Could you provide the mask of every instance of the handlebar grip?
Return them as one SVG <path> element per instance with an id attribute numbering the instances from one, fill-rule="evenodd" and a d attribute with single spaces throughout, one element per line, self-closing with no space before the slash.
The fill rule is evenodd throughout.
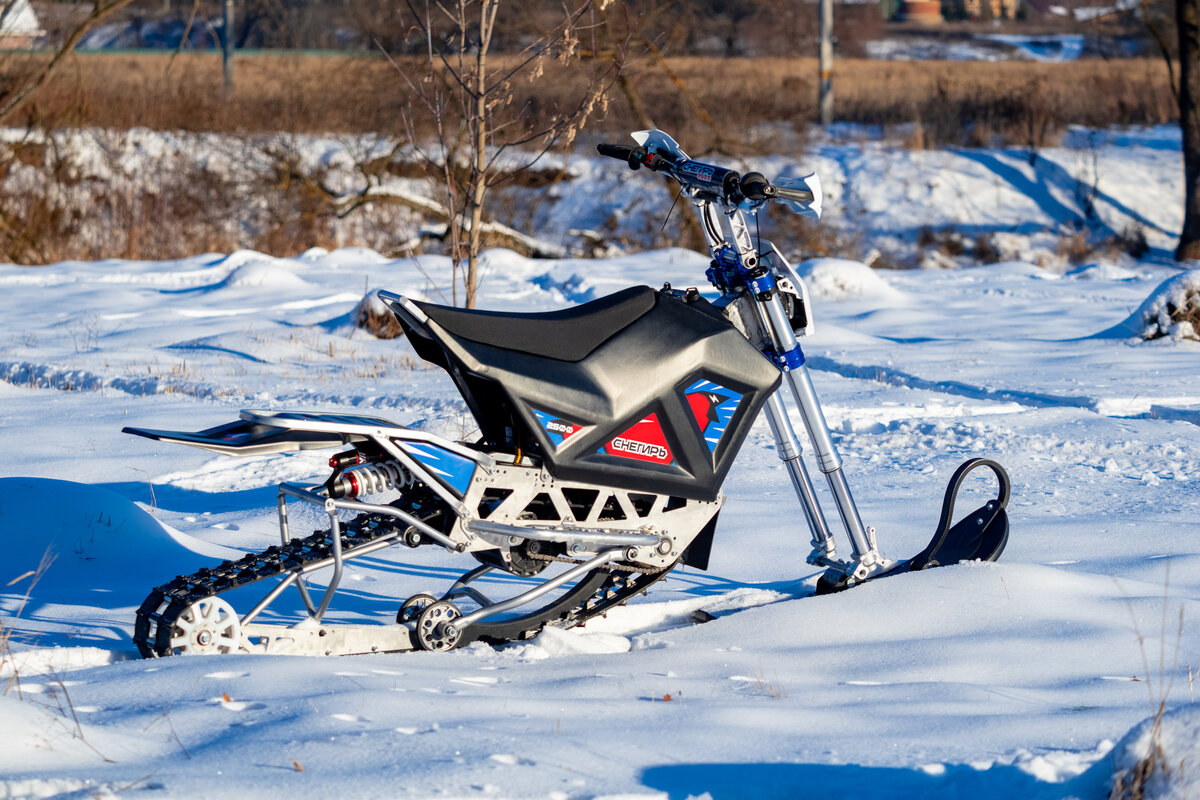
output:
<path id="1" fill-rule="evenodd" d="M 765 192 L 766 197 L 801 203 L 810 203 L 814 201 L 815 197 L 813 192 L 807 190 L 787 189 L 775 186 L 768 186 Z"/>
<path id="2" fill-rule="evenodd" d="M 597 150 L 600 155 L 627 161 L 635 152 L 638 148 L 626 145 L 607 144 L 603 143 L 597 145 Z"/>
<path id="3" fill-rule="evenodd" d="M 626 145 L 602 144 L 597 144 L 597 150 L 601 155 L 625 161 L 631 170 L 637 170 L 646 162 L 654 169 L 654 165 L 647 160 L 647 150 L 643 147 L 635 147 Z"/>

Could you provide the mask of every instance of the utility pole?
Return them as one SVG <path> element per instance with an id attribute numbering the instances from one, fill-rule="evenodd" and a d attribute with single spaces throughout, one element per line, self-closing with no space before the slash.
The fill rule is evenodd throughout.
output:
<path id="1" fill-rule="evenodd" d="M 833 120 L 833 88 L 832 84 L 833 54 L 832 34 L 833 24 L 833 13 L 832 0 L 820 0 L 820 17 L 819 32 L 820 36 L 819 55 L 819 109 L 822 126 L 829 126 Z"/>
<path id="2" fill-rule="evenodd" d="M 233 64 L 232 60 L 233 50 L 234 0 L 223 0 L 222 66 L 223 70 L 223 87 L 225 100 L 229 101 L 232 95 L 233 85 Z"/>

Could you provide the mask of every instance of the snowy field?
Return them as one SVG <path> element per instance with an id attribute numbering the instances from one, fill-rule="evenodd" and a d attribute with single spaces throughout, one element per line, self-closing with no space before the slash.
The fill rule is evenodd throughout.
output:
<path id="1" fill-rule="evenodd" d="M 756 425 L 730 475 L 709 571 L 681 570 L 606 619 L 509 647 L 323 659 L 238 655 L 139 661 L 130 640 L 134 611 L 149 590 L 179 573 L 277 541 L 274 484 L 323 476 L 326 453 L 236 459 L 120 434 L 123 425 L 195 431 L 232 420 L 241 408 L 355 409 L 442 434 L 469 433 L 472 426 L 447 376 L 418 362 L 404 340 L 377 340 L 349 324 L 357 302 L 376 287 L 443 301 L 448 265 L 442 257 L 388 260 L 369 250 L 313 251 L 285 260 L 245 251 L 164 262 L 111 261 L 0 269 L 0 610 L 12 635 L 0 701 L 0 797 L 253 797 L 743 798 L 846 797 L 1099 798 L 1151 737 L 1116 743 L 1166 699 L 1166 758 L 1196 776 L 1192 681 L 1200 660 L 1200 343 L 1167 337 L 1144 343 L 1124 321 L 1180 268 L 1160 257 L 1168 238 L 1151 228 L 1151 255 L 1049 270 L 1024 261 L 940 270 L 871 271 L 858 262 L 818 260 L 801 265 L 814 295 L 817 333 L 803 344 L 864 518 L 889 556 L 917 553 L 934 530 L 946 479 L 961 460 L 983 454 L 1004 462 L 1013 479 L 1010 544 L 1000 563 L 964 565 L 890 578 L 836 596 L 811 597 L 818 573 L 804 563 L 809 540 L 764 422 Z M 480 306 L 514 310 L 556 309 L 636 284 L 703 285 L 704 256 L 670 249 L 601 260 L 529 260 L 497 249 L 487 254 Z M 419 590 L 444 590 L 456 561 L 406 549 L 357 562 L 334 604 L 334 620 L 391 623 L 400 600 Z M 1028 174 L 1014 163 L 1006 186 L 969 185 L 969 171 L 942 175 L 910 202 L 933 202 L 947 216 L 965 196 L 998 203 Z M 1171 226 L 1180 212 L 1156 183 L 1119 201 Z M 901 200 L 861 210 L 864 225 L 910 227 L 913 208 Z M 1028 196 L 1030 229 L 1053 230 L 1056 192 Z M 49 549 L 55 560 L 31 589 L 28 577 Z M 1179 158 L 1148 149 L 1131 160 Z M 1120 229 L 1116 200 L 1101 210 Z M 717 619 L 689 625 L 699 609 Z M 973 495 L 993 491 L 981 476 Z"/>

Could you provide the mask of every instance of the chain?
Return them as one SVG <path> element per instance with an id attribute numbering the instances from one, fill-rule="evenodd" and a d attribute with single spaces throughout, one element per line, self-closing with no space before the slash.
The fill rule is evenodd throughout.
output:
<path id="1" fill-rule="evenodd" d="M 608 570 L 644 573 L 652 573 L 662 570 L 663 568 L 646 567 L 628 564 L 611 563 L 611 562 L 599 568 Z M 525 557 L 535 560 L 573 564 L 577 565 L 585 563 L 583 560 L 557 556 L 535 553 L 527 553 Z"/>

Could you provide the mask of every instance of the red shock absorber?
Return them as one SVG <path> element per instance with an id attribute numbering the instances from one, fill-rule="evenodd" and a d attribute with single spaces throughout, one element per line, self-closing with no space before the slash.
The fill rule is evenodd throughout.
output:
<path id="1" fill-rule="evenodd" d="M 351 467 L 366 463 L 366 459 L 360 451 L 356 449 L 331 456 L 328 460 L 329 466 L 336 470 L 344 470 Z"/>
<path id="2" fill-rule="evenodd" d="M 380 493 L 389 489 L 402 489 L 412 481 L 408 473 L 398 462 L 389 460 L 373 463 L 343 472 L 326 484 L 328 496 L 335 499 L 357 497 L 362 494 Z"/>

